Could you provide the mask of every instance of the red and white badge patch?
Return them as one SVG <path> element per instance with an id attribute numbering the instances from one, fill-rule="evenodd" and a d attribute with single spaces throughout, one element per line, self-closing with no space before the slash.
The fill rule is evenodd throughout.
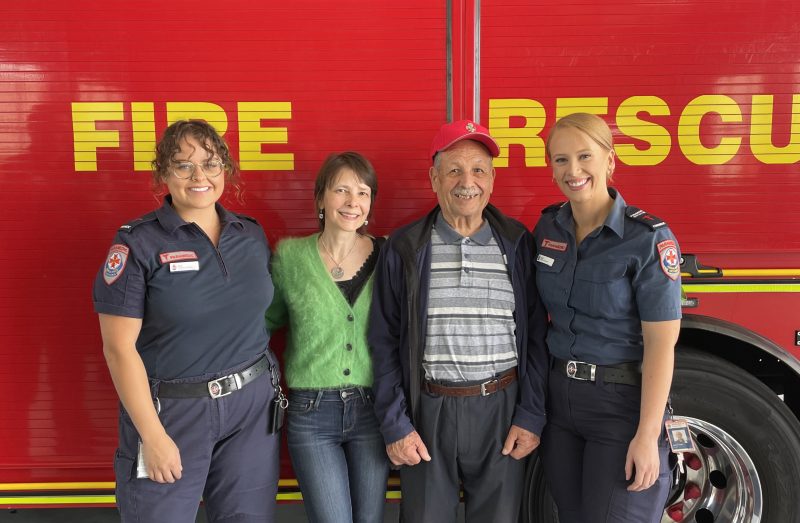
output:
<path id="1" fill-rule="evenodd" d="M 127 246 L 120 244 L 113 244 L 110 249 L 107 260 L 104 267 L 103 274 L 103 278 L 107 285 L 110 285 L 118 279 L 124 271 L 128 257 L 129 249 Z"/>
<path id="2" fill-rule="evenodd" d="M 543 239 L 541 246 L 545 248 L 551 249 L 563 252 L 567 250 L 567 243 L 563 242 L 558 242 L 553 240 L 547 239 Z"/>
<path id="3" fill-rule="evenodd" d="M 667 276 L 673 280 L 676 280 L 680 274 L 680 258 L 678 254 L 677 246 L 673 240 L 666 240 L 657 244 L 660 260 L 660 264 L 663 271 Z"/>
<path id="4" fill-rule="evenodd" d="M 190 260 L 197 260 L 198 258 L 194 251 L 177 251 L 173 252 L 167 252 L 159 254 L 160 260 L 162 264 L 179 261 Z"/>

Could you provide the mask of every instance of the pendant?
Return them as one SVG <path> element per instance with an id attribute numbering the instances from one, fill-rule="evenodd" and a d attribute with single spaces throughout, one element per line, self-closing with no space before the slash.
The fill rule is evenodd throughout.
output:
<path id="1" fill-rule="evenodd" d="M 344 275 L 344 271 L 341 267 L 337 266 L 334 266 L 330 271 L 331 276 L 335 279 L 339 279 L 343 277 Z"/>

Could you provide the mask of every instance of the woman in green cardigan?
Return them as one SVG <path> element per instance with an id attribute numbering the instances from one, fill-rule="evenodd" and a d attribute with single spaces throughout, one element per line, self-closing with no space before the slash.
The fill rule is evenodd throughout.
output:
<path id="1" fill-rule="evenodd" d="M 386 484 L 389 467 L 384 444 L 372 406 L 372 370 L 366 338 L 368 316 L 372 292 L 372 275 L 383 238 L 376 239 L 366 234 L 365 230 L 377 192 L 377 177 L 369 161 L 358 153 L 345 152 L 329 156 L 321 167 L 315 183 L 315 198 L 321 232 L 306 237 L 286 239 L 278 244 L 272 264 L 275 297 L 266 315 L 268 328 L 273 330 L 288 323 L 287 349 L 284 354 L 286 380 L 290 390 L 288 413 L 288 448 L 303 496 L 309 521 L 332 523 L 356 522 L 373 523 L 383 521 Z"/>

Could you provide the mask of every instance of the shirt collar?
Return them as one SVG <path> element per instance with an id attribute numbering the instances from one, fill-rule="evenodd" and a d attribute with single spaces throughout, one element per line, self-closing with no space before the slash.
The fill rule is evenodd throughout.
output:
<path id="1" fill-rule="evenodd" d="M 177 213 L 172 206 L 172 198 L 169 194 L 165 196 L 162 206 L 155 211 L 157 219 L 162 227 L 169 232 L 173 232 L 181 226 L 189 225 Z M 240 218 L 226 209 L 220 203 L 215 203 L 215 208 L 220 218 L 223 229 L 226 223 L 235 223 L 242 227 L 243 223 Z"/>
<path id="2" fill-rule="evenodd" d="M 616 189 L 609 187 L 608 191 L 613 201 L 612 207 L 604 223 L 604 227 L 608 227 L 621 238 L 623 238 L 626 203 L 623 198 Z M 565 228 L 572 231 L 574 221 L 570 203 L 568 202 L 557 211 L 556 217 L 556 221 Z"/>
<path id="3" fill-rule="evenodd" d="M 435 221 L 434 226 L 442 240 L 447 244 L 454 244 L 459 243 L 465 238 L 459 233 L 444 219 L 443 214 L 439 212 Z M 478 231 L 469 238 L 479 245 L 487 245 L 493 237 L 491 227 L 485 218 L 482 224 Z"/>

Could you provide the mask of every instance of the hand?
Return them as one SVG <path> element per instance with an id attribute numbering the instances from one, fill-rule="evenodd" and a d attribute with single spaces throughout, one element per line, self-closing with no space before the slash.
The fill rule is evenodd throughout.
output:
<path id="1" fill-rule="evenodd" d="M 413 431 L 401 439 L 386 446 L 387 453 L 391 462 L 395 465 L 408 465 L 412 466 L 418 464 L 422 460 L 430 462 L 431 458 L 425 445 L 417 432 Z"/>
<path id="2" fill-rule="evenodd" d="M 157 438 L 152 441 L 144 442 L 142 447 L 145 465 L 150 479 L 158 483 L 173 483 L 181 478 L 182 474 L 182 465 L 179 450 L 172 439 L 165 432 L 163 435 Z"/>
<path id="3" fill-rule="evenodd" d="M 509 455 L 514 459 L 519 460 L 527 456 L 539 446 L 540 442 L 540 437 L 532 432 L 531 432 L 513 424 L 508 433 L 502 452 L 503 455 Z"/>
<path id="4" fill-rule="evenodd" d="M 660 458 L 658 450 L 658 442 L 657 438 L 646 438 L 641 436 L 637 433 L 631 442 L 628 449 L 625 465 L 626 480 L 630 481 L 633 477 L 633 481 L 627 488 L 628 491 L 636 492 L 645 490 L 649 488 L 657 481 L 660 471 Z"/>

